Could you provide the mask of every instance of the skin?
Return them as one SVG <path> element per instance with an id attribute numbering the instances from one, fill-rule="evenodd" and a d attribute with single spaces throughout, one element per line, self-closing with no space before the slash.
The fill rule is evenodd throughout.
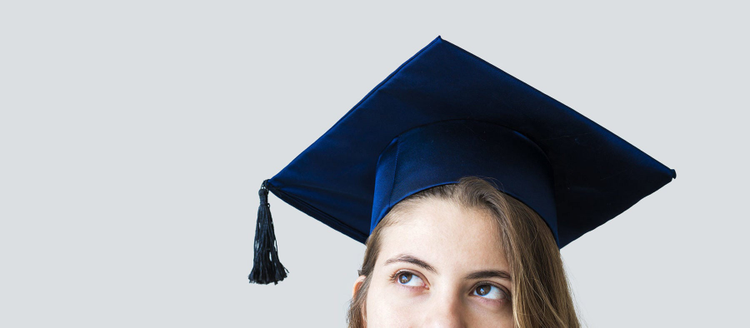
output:
<path id="1" fill-rule="evenodd" d="M 509 274 L 509 269 L 495 222 L 487 211 L 463 208 L 451 201 L 436 199 L 427 199 L 407 208 L 397 219 L 396 223 L 383 231 L 381 249 L 378 256 L 365 303 L 365 315 L 368 328 L 392 327 L 513 327 L 511 296 L 513 292 Z M 358 291 L 365 277 L 361 275 L 355 283 L 354 292 Z"/>

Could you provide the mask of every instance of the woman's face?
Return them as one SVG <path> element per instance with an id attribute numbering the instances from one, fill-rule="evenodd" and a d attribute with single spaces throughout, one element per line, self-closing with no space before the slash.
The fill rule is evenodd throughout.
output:
<path id="1" fill-rule="evenodd" d="M 367 328 L 394 327 L 514 327 L 511 300 L 512 286 L 497 226 L 489 212 L 463 208 L 451 201 L 435 199 L 425 199 L 408 207 L 396 217 L 396 223 L 384 230 L 381 236 L 381 247 L 372 276 L 365 303 Z"/>

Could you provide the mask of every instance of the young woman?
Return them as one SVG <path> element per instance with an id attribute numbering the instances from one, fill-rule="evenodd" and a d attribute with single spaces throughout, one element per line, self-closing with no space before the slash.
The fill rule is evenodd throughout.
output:
<path id="1" fill-rule="evenodd" d="M 462 178 L 459 183 L 431 188 L 413 195 L 396 205 L 374 230 L 367 241 L 367 249 L 360 276 L 355 283 L 353 299 L 349 312 L 349 327 L 579 327 L 555 239 L 542 219 L 524 204 L 498 191 L 493 185 L 477 177 Z"/>
<path id="2" fill-rule="evenodd" d="M 291 205 L 340 232 L 368 245 L 364 263 L 354 288 L 349 318 L 352 327 L 578 327 L 558 249 L 612 218 L 675 178 L 675 172 L 582 115 L 464 50 L 438 37 L 384 80 L 334 126 L 278 174 L 263 183 L 255 243 L 255 259 L 250 281 L 256 283 L 275 283 L 287 277 L 278 257 L 266 194 L 270 191 Z"/>

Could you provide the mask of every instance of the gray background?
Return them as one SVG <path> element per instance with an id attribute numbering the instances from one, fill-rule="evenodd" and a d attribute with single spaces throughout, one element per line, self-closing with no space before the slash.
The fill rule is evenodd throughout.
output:
<path id="1" fill-rule="evenodd" d="M 246 280 L 252 261 L 252 242 L 260 181 L 275 174 L 326 130 L 401 63 L 439 35 L 490 62 L 593 119 L 677 171 L 679 178 L 625 213 L 562 250 L 581 318 L 591 327 L 715 327 L 745 325 L 748 305 L 747 186 L 748 35 L 747 10 L 736 2 L 652 1 L 511 4 L 500 2 L 365 2 L 131 1 L 3 1 L 0 12 L 0 327 L 74 326 L 79 327 L 268 327 L 343 327 L 345 311 L 364 247 L 271 197 L 281 258 L 291 276 L 276 287 L 249 285 Z"/>

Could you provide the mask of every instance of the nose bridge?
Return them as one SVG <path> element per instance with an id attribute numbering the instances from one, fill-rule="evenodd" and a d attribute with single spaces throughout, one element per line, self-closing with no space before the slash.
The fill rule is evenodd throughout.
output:
<path id="1" fill-rule="evenodd" d="M 425 323 L 424 327 L 435 328 L 466 328 L 465 315 L 465 308 L 464 300 L 460 292 L 456 289 L 451 288 L 447 288 L 440 291 L 434 291 L 430 298 L 430 305 L 428 311 L 425 312 Z"/>

